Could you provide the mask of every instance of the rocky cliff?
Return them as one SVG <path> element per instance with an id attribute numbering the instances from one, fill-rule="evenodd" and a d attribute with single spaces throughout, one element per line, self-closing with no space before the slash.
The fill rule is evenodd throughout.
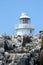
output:
<path id="1" fill-rule="evenodd" d="M 0 64 L 5 65 L 33 65 L 34 63 L 34 61 L 33 61 L 35 58 L 36 55 L 38 57 L 36 53 L 35 53 L 36 51 L 39 55 L 39 52 L 41 44 L 41 38 L 40 40 L 38 36 L 32 36 L 30 37 L 26 35 L 24 36 L 19 36 L 21 35 L 17 36 L 13 36 L 5 35 L 1 35 L 0 38 Z"/>

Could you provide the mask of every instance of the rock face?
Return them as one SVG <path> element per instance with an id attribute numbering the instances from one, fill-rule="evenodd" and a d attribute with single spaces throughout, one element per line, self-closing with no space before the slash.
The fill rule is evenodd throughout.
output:
<path id="1" fill-rule="evenodd" d="M 41 39 L 39 39 L 37 36 L 32 36 L 32 37 L 26 36 L 26 35 L 25 36 L 17 36 L 17 37 L 14 37 L 14 36 L 8 36 L 8 35 L 5 35 L 0 37 L 0 64 L 2 64 L 2 65 L 34 65 L 34 60 L 36 62 L 37 59 L 34 58 L 37 56 L 39 60 L 39 57 L 38 57 L 38 52 L 36 52 L 37 49 L 39 51 L 40 50 L 40 43 L 41 43 Z M 36 55 L 35 55 L 35 52 L 36 52 Z M 39 41 L 40 40 L 40 41 Z M 36 63 L 37 64 L 37 63 Z"/>
<path id="2" fill-rule="evenodd" d="M 26 36 L 23 36 L 23 42 L 22 46 L 25 46 L 26 43 L 28 43 L 32 42 L 31 38 L 28 36 L 24 37 Z"/>

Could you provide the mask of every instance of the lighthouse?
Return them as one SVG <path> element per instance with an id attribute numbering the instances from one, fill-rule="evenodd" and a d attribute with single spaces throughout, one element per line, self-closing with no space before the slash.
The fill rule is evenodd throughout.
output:
<path id="1" fill-rule="evenodd" d="M 31 36 L 33 34 L 34 28 L 34 27 L 30 25 L 31 19 L 26 13 L 22 13 L 19 19 L 20 23 L 18 26 L 17 28 L 16 26 L 17 35 L 22 35 L 22 36 L 26 35 Z"/>

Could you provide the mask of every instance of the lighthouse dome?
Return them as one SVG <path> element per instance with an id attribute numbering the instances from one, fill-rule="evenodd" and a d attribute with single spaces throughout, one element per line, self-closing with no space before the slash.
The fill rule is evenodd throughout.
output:
<path id="1" fill-rule="evenodd" d="M 30 18 L 26 13 L 22 13 L 20 17 L 20 19 L 25 18 L 31 19 Z"/>

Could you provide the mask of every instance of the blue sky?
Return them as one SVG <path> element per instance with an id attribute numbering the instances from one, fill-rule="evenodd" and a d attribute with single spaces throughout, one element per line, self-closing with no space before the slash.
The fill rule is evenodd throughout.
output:
<path id="1" fill-rule="evenodd" d="M 43 30 L 43 0 L 0 0 L 0 34 L 5 34 L 3 33 L 12 34 L 16 34 L 15 29 L 15 28 L 19 23 L 19 16 L 20 16 L 22 12 L 26 12 L 31 18 L 31 24 L 34 25 L 35 29 L 34 33 L 38 34 L 40 30 Z"/>

